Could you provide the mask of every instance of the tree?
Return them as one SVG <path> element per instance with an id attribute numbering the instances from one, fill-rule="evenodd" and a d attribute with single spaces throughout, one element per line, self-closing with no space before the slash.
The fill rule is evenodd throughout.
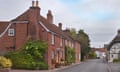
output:
<path id="1" fill-rule="evenodd" d="M 89 42 L 90 44 L 89 36 L 83 31 L 85 30 L 79 30 L 77 36 L 77 37 L 81 44 L 81 59 L 84 60 L 84 57 L 88 55 L 90 50 L 90 46 Z"/>
<path id="2" fill-rule="evenodd" d="M 72 37 L 77 39 L 80 43 L 81 45 L 80 44 L 81 48 L 81 60 L 84 60 L 84 56 L 85 57 L 89 54 L 90 48 L 90 42 L 88 34 L 83 31 L 85 30 L 80 29 L 77 34 L 76 30 L 73 28 L 71 28 L 70 31 L 70 33 Z"/>
<path id="3" fill-rule="evenodd" d="M 75 29 L 73 28 L 70 29 L 70 33 L 74 38 L 76 35 L 77 34 Z"/>

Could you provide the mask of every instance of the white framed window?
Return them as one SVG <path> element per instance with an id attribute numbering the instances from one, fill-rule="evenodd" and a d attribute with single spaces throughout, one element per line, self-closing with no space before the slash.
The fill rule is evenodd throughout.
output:
<path id="1" fill-rule="evenodd" d="M 67 40 L 65 40 L 65 45 L 67 45 Z"/>
<path id="2" fill-rule="evenodd" d="M 14 36 L 15 34 L 15 30 L 12 28 L 8 30 L 8 36 Z"/>
<path id="3" fill-rule="evenodd" d="M 51 43 L 53 46 L 55 44 L 55 40 L 54 33 L 52 31 Z"/>
<path id="4" fill-rule="evenodd" d="M 63 43 L 62 45 L 63 41 L 62 43 L 62 37 L 60 37 L 60 47 L 62 47 Z"/>
<path id="5" fill-rule="evenodd" d="M 52 59 L 54 59 L 54 51 L 52 51 L 51 56 L 52 54 Z"/>

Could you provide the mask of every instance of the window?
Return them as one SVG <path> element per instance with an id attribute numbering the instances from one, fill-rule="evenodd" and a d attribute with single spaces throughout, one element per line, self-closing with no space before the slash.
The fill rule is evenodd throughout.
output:
<path id="1" fill-rule="evenodd" d="M 63 56 L 63 51 L 60 51 L 60 58 L 64 57 Z"/>
<path id="2" fill-rule="evenodd" d="M 52 51 L 52 59 L 54 59 L 54 51 Z"/>
<path id="3" fill-rule="evenodd" d="M 67 40 L 65 40 L 65 45 L 67 45 Z"/>
<path id="4" fill-rule="evenodd" d="M 54 45 L 55 41 L 54 37 L 54 33 L 52 32 L 51 44 Z"/>
<path id="5" fill-rule="evenodd" d="M 8 32 L 8 36 L 14 36 L 15 34 L 15 33 L 14 29 L 9 29 Z"/>
<path id="6" fill-rule="evenodd" d="M 63 44 L 62 43 L 62 37 L 60 37 L 60 46 L 61 48 Z"/>

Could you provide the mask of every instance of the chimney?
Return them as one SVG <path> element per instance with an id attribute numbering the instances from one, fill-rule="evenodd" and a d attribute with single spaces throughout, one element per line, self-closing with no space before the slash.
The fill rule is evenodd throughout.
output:
<path id="1" fill-rule="evenodd" d="M 32 15 L 33 14 L 37 14 L 38 15 L 35 15 L 39 17 L 41 8 L 39 6 L 39 1 L 38 0 L 34 1 L 34 0 L 32 2 L 32 6 L 30 7 Z"/>
<path id="2" fill-rule="evenodd" d="M 36 6 L 35 5 L 35 1 L 32 1 L 32 7 Z"/>
<path id="3" fill-rule="evenodd" d="M 120 36 L 120 30 L 119 28 L 118 33 Z"/>
<path id="4" fill-rule="evenodd" d="M 36 3 L 36 7 L 39 7 L 39 1 L 37 0 Z"/>
<path id="5" fill-rule="evenodd" d="M 34 1 L 34 0 L 32 2 L 32 7 L 39 7 L 39 1 L 38 0 Z"/>
<path id="6" fill-rule="evenodd" d="M 48 10 L 47 17 L 48 22 L 52 24 L 53 24 L 53 18 L 52 14 L 50 10 Z"/>
<path id="7" fill-rule="evenodd" d="M 60 29 L 62 29 L 62 23 L 60 23 L 58 24 Z"/>

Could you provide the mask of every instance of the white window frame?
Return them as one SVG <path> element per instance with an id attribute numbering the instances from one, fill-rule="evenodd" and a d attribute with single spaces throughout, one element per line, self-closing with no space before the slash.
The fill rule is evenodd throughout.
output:
<path id="1" fill-rule="evenodd" d="M 15 29 L 14 28 L 10 28 L 9 30 L 8 28 L 8 36 L 15 36 Z"/>
<path id="2" fill-rule="evenodd" d="M 64 46 L 63 45 L 63 41 L 61 36 L 60 38 L 60 47 Z"/>
<path id="3" fill-rule="evenodd" d="M 55 52 L 53 50 L 51 54 L 52 55 L 52 59 L 56 58 L 55 57 Z"/>
<path id="4" fill-rule="evenodd" d="M 52 33 L 51 40 L 51 44 L 54 45 L 55 43 L 55 36 L 53 32 Z"/>

